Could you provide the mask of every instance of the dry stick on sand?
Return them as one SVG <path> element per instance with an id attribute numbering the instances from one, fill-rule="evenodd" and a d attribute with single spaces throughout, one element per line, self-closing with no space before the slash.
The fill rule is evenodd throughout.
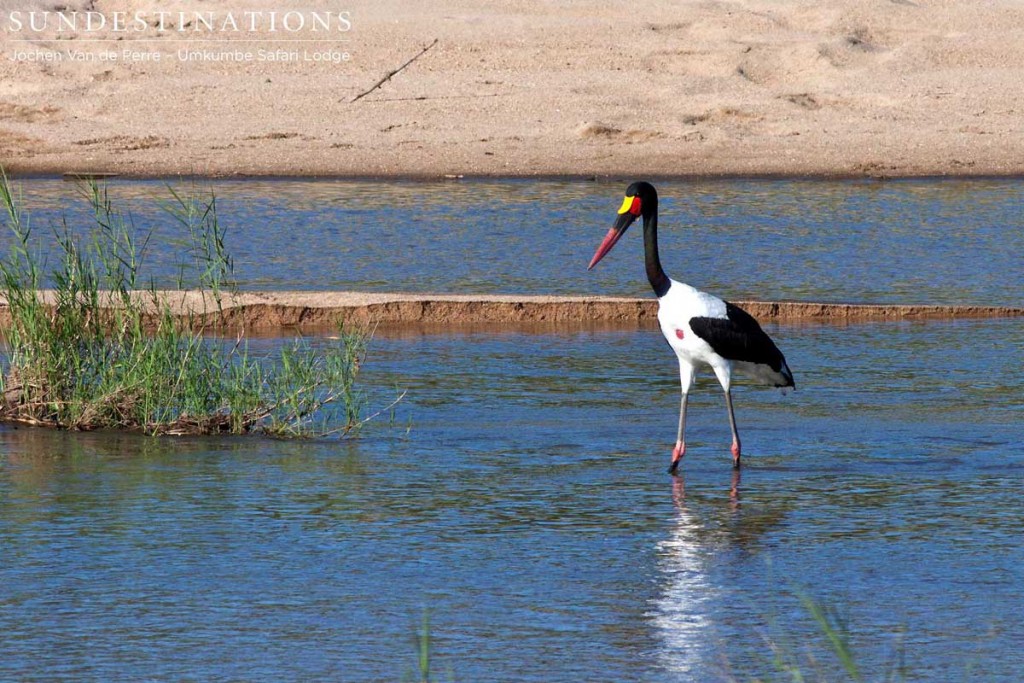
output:
<path id="1" fill-rule="evenodd" d="M 417 54 L 395 69 L 388 73 L 370 88 L 354 97 L 349 103 L 354 103 L 379 88 L 393 77 L 419 58 L 438 43 L 439 39 L 435 38 L 430 44 L 425 47 Z"/>

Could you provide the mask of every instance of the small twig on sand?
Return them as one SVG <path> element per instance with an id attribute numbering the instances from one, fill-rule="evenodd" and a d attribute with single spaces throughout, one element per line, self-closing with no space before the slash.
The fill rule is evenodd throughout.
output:
<path id="1" fill-rule="evenodd" d="M 355 96 L 349 103 L 354 103 L 379 88 L 393 77 L 419 58 L 438 43 L 440 40 L 435 38 L 430 44 L 425 47 L 417 54 L 395 69 L 391 71 L 378 81 L 369 89 Z"/>

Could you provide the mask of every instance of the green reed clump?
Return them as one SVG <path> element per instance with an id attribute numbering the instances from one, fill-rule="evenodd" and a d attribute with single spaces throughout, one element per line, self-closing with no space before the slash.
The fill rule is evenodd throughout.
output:
<path id="1" fill-rule="evenodd" d="M 907 680 L 910 674 L 905 662 L 902 642 L 896 642 L 892 660 L 881 669 L 864 675 L 857 661 L 847 621 L 836 607 L 819 601 L 800 588 L 794 588 L 794 592 L 803 608 L 812 619 L 817 630 L 810 635 L 814 637 L 787 635 L 774 618 L 769 620 L 774 632 L 763 636 L 771 656 L 770 667 L 778 676 L 741 679 L 729 676 L 727 680 L 750 680 L 754 683 L 765 681 L 790 681 L 794 683 L 810 683 L 814 681 L 848 681 L 855 683 L 866 680 L 893 683 Z"/>
<path id="2" fill-rule="evenodd" d="M 93 183 L 83 187 L 95 221 L 87 240 L 76 237 L 65 221 L 55 231 L 59 263 L 48 276 L 53 288 L 44 293 L 40 253 L 32 248 L 30 219 L 21 208 L 21 198 L 0 169 L 0 198 L 13 239 L 9 255 L 0 262 L 0 292 L 6 299 L 10 322 L 7 330 L 8 366 L 0 376 L 0 420 L 77 430 L 106 428 L 136 430 L 154 434 L 200 434 L 261 432 L 282 437 L 348 433 L 360 426 L 363 401 L 355 383 L 367 341 L 364 333 L 344 331 L 330 343 L 315 347 L 300 339 L 285 346 L 277 359 L 252 357 L 244 340 L 205 339 L 201 322 L 207 311 L 186 311 L 184 319 L 154 287 L 137 291 L 139 270 L 147 241 L 138 242 L 131 222 L 113 206 L 105 187 Z M 189 230 L 199 291 L 212 294 L 219 313 L 223 289 L 231 286 L 231 262 L 225 250 L 214 197 L 184 196 L 172 191 L 171 214 Z"/>

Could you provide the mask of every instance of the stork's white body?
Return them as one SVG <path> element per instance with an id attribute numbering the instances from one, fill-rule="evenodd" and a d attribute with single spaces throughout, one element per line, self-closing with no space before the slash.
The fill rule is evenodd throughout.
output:
<path id="1" fill-rule="evenodd" d="M 709 344 L 694 333 L 688 322 L 695 317 L 726 318 L 726 306 L 724 301 L 688 285 L 671 280 L 671 285 L 667 293 L 659 299 L 658 319 L 663 335 L 678 357 L 682 393 L 687 394 L 692 387 L 697 366 L 711 367 L 725 390 L 731 387 L 732 362 L 723 358 L 715 352 Z"/>
<path id="2" fill-rule="evenodd" d="M 663 335 L 678 357 L 682 393 L 688 393 L 693 384 L 696 370 L 705 366 L 712 370 L 725 391 L 730 391 L 734 369 L 764 384 L 783 387 L 787 382 L 787 378 L 766 365 L 726 359 L 714 350 L 711 345 L 692 330 L 689 322 L 694 318 L 710 318 L 727 320 L 727 303 L 721 299 L 686 284 L 671 280 L 671 286 L 664 296 L 659 298 L 658 319 Z"/>

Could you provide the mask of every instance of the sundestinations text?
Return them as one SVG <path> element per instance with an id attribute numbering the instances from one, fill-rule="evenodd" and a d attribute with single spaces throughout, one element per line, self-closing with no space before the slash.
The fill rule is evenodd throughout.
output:
<path id="1" fill-rule="evenodd" d="M 49 30 L 58 33 L 88 33 L 102 31 L 137 34 L 149 31 L 164 32 L 217 33 L 221 34 L 266 32 L 273 33 L 281 32 L 292 33 L 307 30 L 314 32 L 349 32 L 352 28 L 351 11 L 223 11 L 174 11 L 153 10 L 132 12 L 115 11 L 108 14 L 96 11 L 9 11 L 3 28 L 10 33 L 41 33 Z"/>

